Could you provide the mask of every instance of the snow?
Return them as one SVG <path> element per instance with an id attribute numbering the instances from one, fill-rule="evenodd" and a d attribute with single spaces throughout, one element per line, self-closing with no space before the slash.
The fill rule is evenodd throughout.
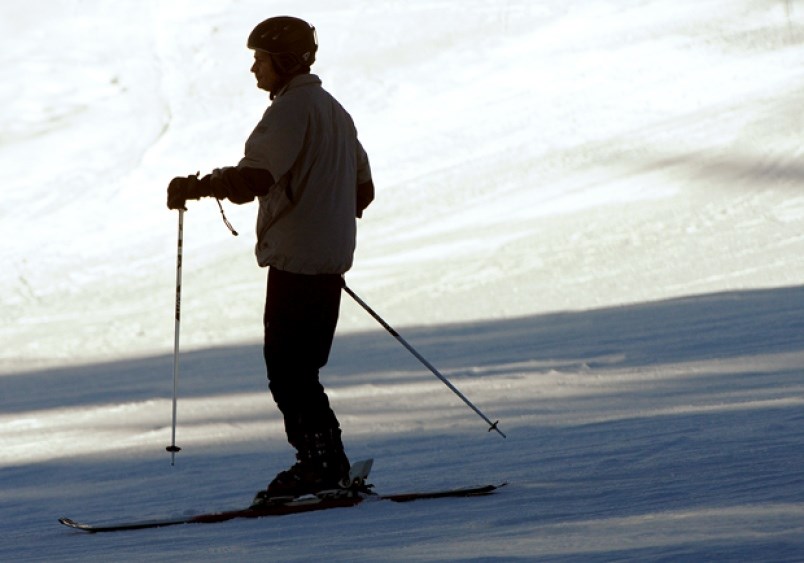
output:
<path id="1" fill-rule="evenodd" d="M 432 1 L 254 2 L 122 2 L 42 0 L 34 13 L 26 4 L 5 2 L 0 10 L 0 194 L 0 238 L 5 241 L 0 279 L 0 513 L 6 521 L 0 551 L 2 561 L 295 560 L 801 561 L 804 557 L 804 257 L 802 6 L 788 1 Z M 192 202 L 186 218 L 176 465 L 170 465 L 176 215 L 163 205 L 169 178 L 235 163 L 268 98 L 254 86 L 245 38 L 256 22 L 284 12 L 302 16 L 317 25 L 321 47 L 315 70 L 353 115 L 372 160 L 378 197 L 359 224 L 359 250 L 346 282 L 509 435 L 503 440 L 345 295 L 332 358 L 322 376 L 343 426 L 350 458 L 376 458 L 372 480 L 382 493 L 506 481 L 510 485 L 494 496 L 397 505 L 378 503 L 314 514 L 91 536 L 59 526 L 59 515 L 95 523 L 238 508 L 292 459 L 277 412 L 268 394 L 260 348 L 265 273 L 253 259 L 255 207 L 223 204 L 240 237 L 229 235 L 213 201 Z"/>

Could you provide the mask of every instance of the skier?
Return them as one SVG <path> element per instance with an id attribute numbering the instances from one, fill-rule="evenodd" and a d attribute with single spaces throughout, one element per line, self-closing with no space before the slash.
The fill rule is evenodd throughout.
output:
<path id="1" fill-rule="evenodd" d="M 296 449 L 296 464 L 276 476 L 264 491 L 257 492 L 255 507 L 275 497 L 292 497 L 338 488 L 348 481 L 350 464 L 343 448 L 340 425 L 319 378 L 319 370 L 327 363 L 337 322 L 344 273 L 351 268 L 355 248 L 356 221 L 375 196 L 367 154 L 359 141 L 351 116 L 321 85 L 321 80 L 310 72 L 318 47 L 315 28 L 301 19 L 281 15 L 259 23 L 250 34 L 246 46 L 254 51 L 253 71 L 259 88 L 269 92 L 271 103 L 245 143 L 245 155 L 236 166 L 220 168 L 201 178 L 196 175 L 173 178 L 168 187 L 168 209 L 183 209 L 187 200 L 210 196 L 242 204 L 258 199 L 256 258 L 260 266 L 269 268 L 264 318 L 264 354 L 270 391 L 283 416 L 288 442 Z"/>

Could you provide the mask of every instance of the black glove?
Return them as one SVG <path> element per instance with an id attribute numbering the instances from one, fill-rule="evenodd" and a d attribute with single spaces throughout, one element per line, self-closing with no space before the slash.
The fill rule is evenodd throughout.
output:
<path id="1" fill-rule="evenodd" d="M 185 209 L 186 200 L 191 199 L 198 199 L 202 197 L 213 195 L 210 188 L 210 183 L 207 176 L 199 181 L 198 174 L 184 177 L 175 177 L 169 184 L 167 191 L 167 207 L 170 209 Z"/>

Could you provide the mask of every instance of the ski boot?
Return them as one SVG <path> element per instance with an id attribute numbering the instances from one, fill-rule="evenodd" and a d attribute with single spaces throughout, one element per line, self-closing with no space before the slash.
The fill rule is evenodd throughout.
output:
<path id="1" fill-rule="evenodd" d="M 257 508 L 264 505 L 282 503 L 308 495 L 314 495 L 322 498 L 341 496 L 350 489 L 350 465 L 340 439 L 340 431 L 336 430 L 303 435 L 297 442 L 296 463 L 289 469 L 281 472 L 273 479 L 266 489 L 258 492 L 250 507 Z"/>

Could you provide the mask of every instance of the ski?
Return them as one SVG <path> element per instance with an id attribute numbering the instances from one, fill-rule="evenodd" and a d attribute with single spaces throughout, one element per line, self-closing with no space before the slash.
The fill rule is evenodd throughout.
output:
<path id="1" fill-rule="evenodd" d="M 205 523 L 214 523 L 243 518 L 258 518 L 274 516 L 280 516 L 345 507 L 355 506 L 363 502 L 388 501 L 400 503 L 426 499 L 432 499 L 454 497 L 471 497 L 489 495 L 507 483 L 496 485 L 489 485 L 422 492 L 401 493 L 384 495 L 374 494 L 367 495 L 361 494 L 353 496 L 333 498 L 322 498 L 315 496 L 303 497 L 284 503 L 253 508 L 196 515 L 184 517 L 94 525 L 78 522 L 69 518 L 60 518 L 59 523 L 74 529 L 94 533 L 155 528 L 184 524 Z"/>
<path id="2" fill-rule="evenodd" d="M 328 509 L 354 506 L 365 501 L 411 502 L 416 500 L 452 497 L 470 497 L 490 494 L 505 484 L 489 485 L 422 492 L 401 493 L 385 495 L 364 492 L 371 486 L 365 484 L 374 461 L 370 459 L 353 463 L 349 476 L 351 488 L 315 495 L 279 500 L 245 509 L 209 513 L 183 517 L 93 525 L 79 522 L 69 518 L 59 518 L 60 523 L 71 528 L 91 533 L 157 528 L 182 524 L 205 523 L 215 523 L 241 518 L 257 518 L 273 516 L 281 516 Z"/>

